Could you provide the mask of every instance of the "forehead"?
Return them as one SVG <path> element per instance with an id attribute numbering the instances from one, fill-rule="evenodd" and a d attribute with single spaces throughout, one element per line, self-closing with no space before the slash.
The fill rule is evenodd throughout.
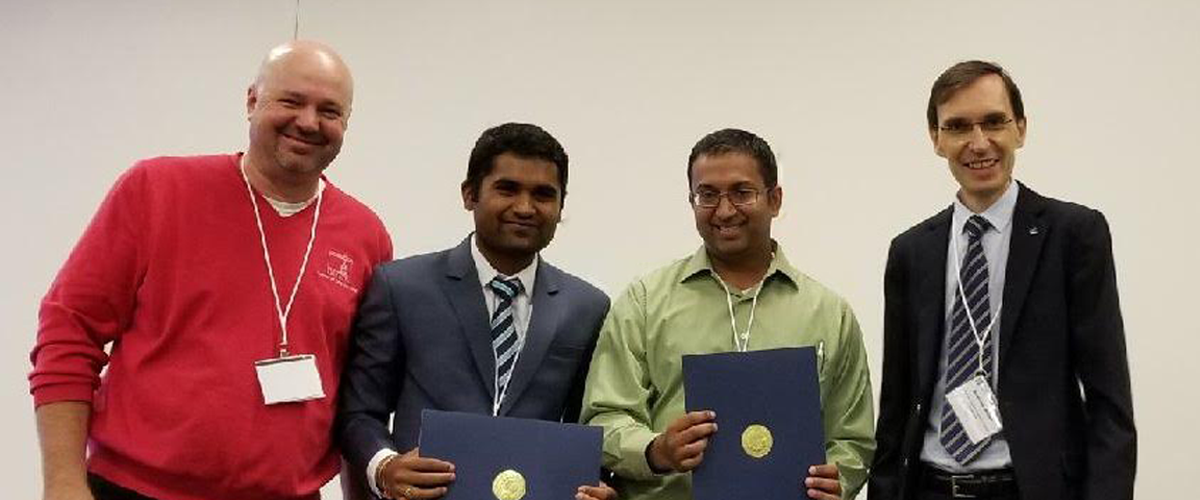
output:
<path id="1" fill-rule="evenodd" d="M 991 74 L 981 77 L 952 93 L 947 101 L 937 106 L 939 121 L 944 122 L 951 119 L 977 119 L 990 114 L 1002 113 L 1011 117 L 1013 112 L 1010 100 L 1002 78 L 998 75 Z"/>
<path id="2" fill-rule="evenodd" d="M 501 180 L 531 185 L 552 185 L 556 187 L 561 187 L 557 165 L 549 160 L 537 158 L 528 158 L 506 152 L 494 157 L 491 171 L 485 177 L 485 182 L 493 182 Z"/>
<path id="3" fill-rule="evenodd" d="M 731 187 L 741 184 L 751 184 L 757 186 L 765 185 L 761 170 L 756 159 L 747 154 L 739 152 L 730 152 L 716 155 L 701 155 L 691 164 L 692 182 L 693 188 L 698 186 Z"/>
<path id="4" fill-rule="evenodd" d="M 272 68 L 263 72 L 259 82 L 260 92 L 271 95 L 295 94 L 330 102 L 346 107 L 350 106 L 352 99 L 352 82 L 347 71 L 328 60 L 314 57 L 297 56 L 277 62 Z"/>

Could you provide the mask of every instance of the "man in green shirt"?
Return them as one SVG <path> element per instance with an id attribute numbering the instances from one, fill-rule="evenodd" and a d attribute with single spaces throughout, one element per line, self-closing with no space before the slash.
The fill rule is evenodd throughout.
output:
<path id="1" fill-rule="evenodd" d="M 604 465 L 615 473 L 613 484 L 622 500 L 682 500 L 692 498 L 690 471 L 702 462 L 709 437 L 719 430 L 720 416 L 708 411 L 685 413 L 681 363 L 682 355 L 806 346 L 816 346 L 828 464 L 813 467 L 805 484 L 795 486 L 816 499 L 853 498 L 864 482 L 874 449 L 872 392 L 860 329 L 849 305 L 837 295 L 791 266 L 770 234 L 772 219 L 778 215 L 783 199 L 774 156 L 766 142 L 750 132 L 726 128 L 706 136 L 695 145 L 688 160 L 689 196 L 703 248 L 636 281 L 614 302 L 600 334 L 586 386 L 582 422 L 604 427 Z"/>

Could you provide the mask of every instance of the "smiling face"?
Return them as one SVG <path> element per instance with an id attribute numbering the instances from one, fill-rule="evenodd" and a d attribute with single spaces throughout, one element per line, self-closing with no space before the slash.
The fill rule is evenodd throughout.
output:
<path id="1" fill-rule="evenodd" d="M 511 275 L 528 265 L 539 251 L 546 247 L 552 239 L 561 216 L 562 192 L 557 165 L 547 160 L 520 157 L 511 153 L 502 153 L 494 158 L 492 170 L 482 178 L 478 191 L 469 183 L 463 183 L 462 194 L 465 208 L 473 212 L 477 244 L 481 252 L 498 271 Z"/>
<path id="2" fill-rule="evenodd" d="M 1025 120 L 1015 118 L 1009 97 L 1001 77 L 993 74 L 984 76 L 954 92 L 947 101 L 937 106 L 938 125 L 930 131 L 935 152 L 948 161 L 950 171 L 961 187 L 960 196 L 965 205 L 976 211 L 983 211 L 1002 195 L 1012 178 L 1016 150 L 1023 146 L 1026 128 Z M 952 132 L 965 127 L 970 129 L 964 133 Z M 988 123 L 1001 125 L 975 125 Z"/>
<path id="3" fill-rule="evenodd" d="M 270 179 L 315 180 L 339 153 L 349 117 L 352 97 L 352 86 L 348 70 L 336 56 L 320 47 L 301 44 L 277 48 L 264 64 L 257 80 L 247 91 L 247 111 L 250 124 L 250 144 L 247 154 L 249 164 Z"/>
<path id="4" fill-rule="evenodd" d="M 707 252 L 713 260 L 732 264 L 745 262 L 769 254 L 771 250 L 771 220 L 778 215 L 782 201 L 782 189 L 777 185 L 770 188 L 766 186 L 760 169 L 755 159 L 744 153 L 732 152 L 713 156 L 703 155 L 696 158 L 691 167 L 691 190 L 693 194 L 707 192 L 723 193 L 715 207 L 708 208 L 692 203 L 697 231 L 704 241 Z M 727 194 L 741 190 L 756 190 L 758 194 L 754 202 L 739 206 L 734 205 Z"/>

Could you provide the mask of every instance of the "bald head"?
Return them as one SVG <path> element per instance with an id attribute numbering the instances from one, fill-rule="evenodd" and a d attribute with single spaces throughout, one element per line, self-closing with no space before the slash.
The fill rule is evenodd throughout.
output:
<path id="1" fill-rule="evenodd" d="M 256 78 L 247 91 L 247 113 L 250 123 L 250 142 L 246 157 L 247 170 L 252 183 L 269 194 L 288 201 L 295 196 L 307 196 L 315 188 L 321 174 L 339 153 L 351 110 L 353 84 L 349 69 L 334 50 L 319 42 L 296 40 L 274 47 L 262 62 Z"/>
<path id="2" fill-rule="evenodd" d="M 309 40 L 294 40 L 279 45 L 271 49 L 263 59 L 253 85 L 261 92 L 263 85 L 272 83 L 281 74 L 301 72 L 326 79 L 335 87 L 343 91 L 347 99 L 346 105 L 350 106 L 353 96 L 353 83 L 352 76 L 348 67 L 337 53 L 330 47 L 320 42 Z"/>

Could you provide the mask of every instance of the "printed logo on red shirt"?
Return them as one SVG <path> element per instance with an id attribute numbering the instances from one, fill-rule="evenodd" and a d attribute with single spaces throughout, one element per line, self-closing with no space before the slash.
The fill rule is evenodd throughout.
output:
<path id="1" fill-rule="evenodd" d="M 351 284 L 351 273 L 354 263 L 353 259 L 349 254 L 330 249 L 328 252 L 324 267 L 317 273 L 321 277 L 331 281 L 343 288 L 354 293 L 358 293 L 359 288 Z"/>

